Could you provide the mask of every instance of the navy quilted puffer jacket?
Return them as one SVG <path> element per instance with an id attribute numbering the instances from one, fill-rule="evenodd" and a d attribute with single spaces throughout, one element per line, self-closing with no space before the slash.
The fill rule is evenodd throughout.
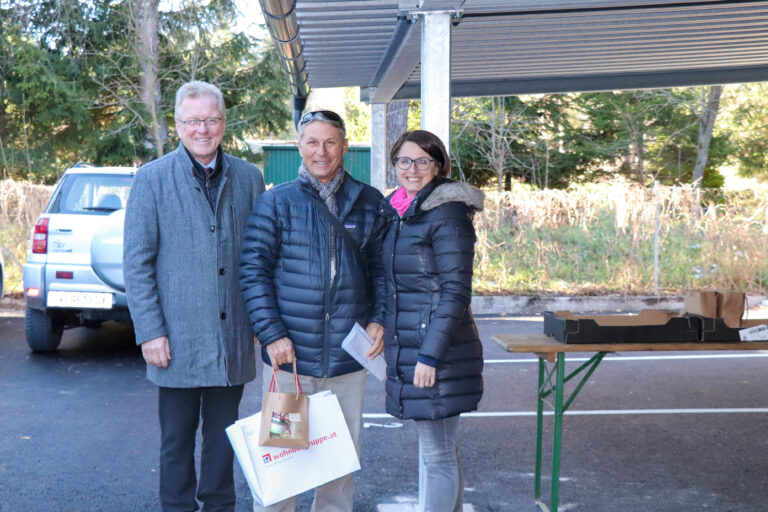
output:
<path id="1" fill-rule="evenodd" d="M 468 185 L 437 178 L 419 192 L 401 219 L 386 199 L 382 200 L 380 213 L 391 220 L 384 242 L 384 263 L 387 292 L 387 317 L 385 325 L 385 355 L 387 363 L 386 409 L 389 414 L 402 419 L 433 420 L 445 418 L 476 409 L 483 392 L 482 370 L 483 366 L 482 347 L 470 308 L 475 235 L 471 217 L 475 209 L 482 209 L 483 193 Z M 413 384 L 415 366 L 418 360 L 436 367 L 436 384 L 430 388 L 418 389 Z"/>
<path id="2" fill-rule="evenodd" d="M 330 226 L 317 210 L 306 194 L 312 194 L 319 199 L 317 192 L 299 179 L 275 187 L 262 195 L 250 216 L 243 241 L 240 274 L 240 283 L 254 332 L 262 345 L 262 360 L 270 365 L 266 345 L 286 336 L 293 342 L 299 374 L 317 377 L 333 377 L 361 370 L 361 366 L 341 348 L 341 343 L 356 321 L 364 328 L 370 321 L 383 324 L 385 306 L 381 246 L 386 220 L 377 213 L 382 196 L 377 190 L 347 175 L 336 194 L 340 221 L 359 245 L 361 255 L 356 255 L 343 236 L 336 233 L 337 272 L 334 282 L 330 283 Z"/>

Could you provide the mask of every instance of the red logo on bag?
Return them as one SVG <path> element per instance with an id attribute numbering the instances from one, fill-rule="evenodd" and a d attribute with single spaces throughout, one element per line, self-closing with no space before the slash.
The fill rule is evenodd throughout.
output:
<path id="1" fill-rule="evenodd" d="M 269 454 L 264 454 L 262 457 L 263 463 L 266 463 L 264 464 L 271 462 L 271 455 Z"/>

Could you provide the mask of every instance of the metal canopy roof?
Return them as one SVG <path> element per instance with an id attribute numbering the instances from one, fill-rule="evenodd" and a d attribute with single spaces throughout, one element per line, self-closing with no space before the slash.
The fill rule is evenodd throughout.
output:
<path id="1" fill-rule="evenodd" d="M 768 80 L 768 1 L 704 0 L 681 2 L 654 0 L 298 0 L 295 9 L 310 88 L 361 86 L 363 99 L 382 103 L 394 99 L 420 98 L 421 13 L 432 11 L 456 11 L 451 36 L 451 88 L 453 96 L 470 96 L 642 88 Z"/>

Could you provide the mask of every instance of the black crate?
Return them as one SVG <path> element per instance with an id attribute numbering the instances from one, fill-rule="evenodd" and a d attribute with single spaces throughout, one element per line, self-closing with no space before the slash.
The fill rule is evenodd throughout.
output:
<path id="1" fill-rule="evenodd" d="M 703 317 L 698 315 L 686 314 L 688 316 L 695 317 L 699 319 L 701 323 L 701 341 L 714 342 L 741 342 L 739 333 L 741 329 L 752 327 L 765 323 L 768 323 L 761 320 L 751 321 L 743 321 L 741 327 L 737 328 L 729 327 L 722 318 L 715 318 Z"/>
<path id="2" fill-rule="evenodd" d="M 638 343 L 654 343 L 695 342 L 699 341 L 700 325 L 700 318 L 677 316 L 669 318 L 665 324 L 659 325 L 599 325 L 595 320 L 588 317 L 572 319 L 567 319 L 559 316 L 554 312 L 547 310 L 544 314 L 544 333 L 562 342 L 569 344 Z"/>

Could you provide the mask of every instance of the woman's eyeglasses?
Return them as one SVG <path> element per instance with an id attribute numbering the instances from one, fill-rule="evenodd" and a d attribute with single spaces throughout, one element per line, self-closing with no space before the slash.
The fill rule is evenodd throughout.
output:
<path id="1" fill-rule="evenodd" d="M 423 158 L 412 159 L 408 157 L 399 157 L 395 160 L 398 168 L 402 170 L 409 170 L 414 163 L 416 170 L 423 171 L 427 170 L 432 162 L 434 162 L 437 160 L 421 157 Z"/>

